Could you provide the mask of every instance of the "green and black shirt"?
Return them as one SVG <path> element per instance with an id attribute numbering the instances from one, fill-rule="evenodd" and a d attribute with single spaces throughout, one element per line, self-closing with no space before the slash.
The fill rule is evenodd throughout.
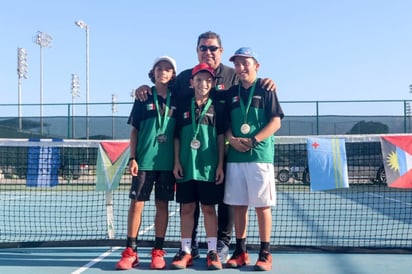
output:
<path id="1" fill-rule="evenodd" d="M 174 137 L 176 110 L 176 103 L 173 95 L 170 96 L 170 104 L 168 112 L 168 119 L 164 119 L 162 114 L 159 118 L 153 94 L 149 95 L 147 100 L 143 102 L 135 100 L 134 104 L 127 123 L 138 129 L 138 139 L 136 151 L 136 158 L 139 166 L 139 170 L 151 171 L 152 170 L 160 171 L 169 170 L 173 170 L 174 158 Z M 165 109 L 166 102 L 166 98 L 162 98 L 161 96 L 157 96 L 159 109 Z M 164 132 L 161 132 L 160 125 L 164 123 Z M 152 94 L 154 91 L 154 87 L 152 87 Z"/>
<path id="2" fill-rule="evenodd" d="M 224 103 L 211 98 L 211 103 L 200 122 L 199 118 L 204 109 L 206 104 L 199 107 L 194 101 L 193 97 L 187 97 L 179 103 L 176 122 L 176 136 L 180 141 L 180 146 L 179 157 L 182 167 L 184 177 L 177 182 L 185 182 L 191 180 L 206 181 L 215 182 L 215 175 L 218 162 L 218 144 L 217 139 L 218 135 L 223 134 L 227 127 L 227 120 L 225 116 Z M 196 149 L 191 148 L 191 143 L 194 138 L 200 142 L 200 147 Z M 192 107 L 194 112 L 195 128 L 192 122 Z M 198 134 L 194 137 L 197 125 L 199 125 L 199 129 Z"/>
<path id="3" fill-rule="evenodd" d="M 245 122 L 243 111 L 241 110 L 240 99 L 242 99 L 245 106 L 247 103 L 252 87 L 245 89 L 239 84 L 230 88 L 228 91 L 226 102 L 227 110 L 229 114 L 230 124 L 232 130 L 233 136 L 249 138 L 255 136 L 259 131 L 265 127 L 271 118 L 276 117 L 283 118 L 284 115 L 276 94 L 276 92 L 269 92 L 261 87 L 259 78 L 256 85 L 255 89 L 247 115 L 247 123 L 250 127 L 249 133 L 243 135 L 240 129 Z M 273 163 L 274 159 L 274 137 L 273 135 L 259 143 L 257 147 L 247 152 L 239 152 L 230 146 L 228 151 L 227 162 L 250 162 Z"/>

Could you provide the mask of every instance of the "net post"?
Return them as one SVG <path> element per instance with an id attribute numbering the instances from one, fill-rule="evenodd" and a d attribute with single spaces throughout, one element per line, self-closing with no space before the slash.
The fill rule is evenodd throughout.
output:
<path id="1" fill-rule="evenodd" d="M 105 193 L 106 199 L 106 205 L 107 225 L 107 233 L 108 239 L 114 239 L 115 237 L 114 223 L 113 220 L 114 220 L 113 215 L 113 190 L 106 191 L 106 195 Z"/>

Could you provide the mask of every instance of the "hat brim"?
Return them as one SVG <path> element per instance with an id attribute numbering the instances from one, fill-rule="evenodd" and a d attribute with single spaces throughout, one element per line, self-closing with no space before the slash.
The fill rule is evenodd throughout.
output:
<path id="1" fill-rule="evenodd" d="M 257 62 L 256 58 L 250 55 L 242 54 L 235 54 L 237 55 L 232 55 L 234 56 L 230 57 L 229 61 L 232 62 L 233 62 L 236 57 L 241 57 L 252 58 L 256 60 Z"/>

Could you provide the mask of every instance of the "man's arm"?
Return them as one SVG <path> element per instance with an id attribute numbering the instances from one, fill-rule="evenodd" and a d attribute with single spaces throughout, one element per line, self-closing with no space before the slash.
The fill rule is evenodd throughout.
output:
<path id="1" fill-rule="evenodd" d="M 138 100 L 142 102 L 146 101 L 148 97 L 147 94 L 152 95 L 151 89 L 150 86 L 146 85 L 140 85 L 135 91 L 135 96 Z"/>
<path id="2" fill-rule="evenodd" d="M 260 81 L 260 83 L 262 87 L 263 88 L 269 91 L 275 92 L 276 90 L 276 86 L 275 82 L 271 79 L 267 78 L 262 78 Z"/>

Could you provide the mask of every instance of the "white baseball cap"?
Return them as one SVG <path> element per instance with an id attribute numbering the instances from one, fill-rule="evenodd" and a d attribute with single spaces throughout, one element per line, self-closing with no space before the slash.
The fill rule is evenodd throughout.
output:
<path id="1" fill-rule="evenodd" d="M 161 56 L 156 58 L 153 64 L 153 69 L 159 62 L 164 61 L 166 61 L 170 63 L 172 66 L 176 74 L 177 72 L 177 68 L 176 61 L 172 58 L 168 56 Z"/>

